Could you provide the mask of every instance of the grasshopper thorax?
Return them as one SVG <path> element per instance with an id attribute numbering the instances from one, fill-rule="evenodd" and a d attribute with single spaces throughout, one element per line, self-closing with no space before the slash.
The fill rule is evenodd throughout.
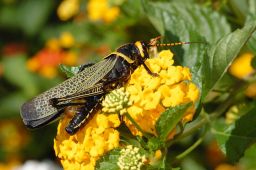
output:
<path id="1" fill-rule="evenodd" d="M 149 53 L 148 55 L 149 47 L 151 47 L 147 45 L 147 43 L 140 41 L 136 41 L 138 42 L 126 44 L 120 47 L 116 50 L 119 56 L 120 57 L 121 57 L 125 60 L 130 64 L 134 66 L 135 67 L 139 66 L 143 62 L 148 58 L 149 58 Z"/>

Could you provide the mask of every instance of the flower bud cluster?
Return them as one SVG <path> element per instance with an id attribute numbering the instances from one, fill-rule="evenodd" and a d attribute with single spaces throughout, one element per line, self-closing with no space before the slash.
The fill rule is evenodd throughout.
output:
<path id="1" fill-rule="evenodd" d="M 102 107 L 103 105 L 102 111 L 106 113 L 117 113 L 121 115 L 122 115 L 127 112 L 126 109 L 127 107 L 132 105 L 132 104 L 129 100 L 129 96 L 130 96 L 128 92 L 125 92 L 125 90 L 122 86 L 122 88 L 114 90 L 105 96 L 105 98 L 103 102 L 102 103 Z"/>
<path id="2" fill-rule="evenodd" d="M 120 151 L 121 154 L 118 160 L 118 163 L 117 163 L 121 170 L 140 170 L 142 166 L 146 161 L 146 157 L 140 153 L 140 151 L 138 147 L 135 147 L 131 145 L 128 145 Z"/>

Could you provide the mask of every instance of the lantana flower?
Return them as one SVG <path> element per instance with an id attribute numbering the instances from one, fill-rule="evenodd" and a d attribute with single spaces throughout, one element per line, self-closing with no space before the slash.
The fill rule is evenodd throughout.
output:
<path id="1" fill-rule="evenodd" d="M 234 60 L 229 69 L 230 74 L 240 79 L 242 79 L 254 72 L 254 70 L 252 66 L 251 67 L 251 62 L 253 58 L 254 57 L 252 53 L 246 52 L 248 53 L 244 53 L 239 56 Z"/>
<path id="2" fill-rule="evenodd" d="M 130 95 L 130 99 L 133 105 L 126 109 L 131 116 L 137 123 L 141 127 L 143 131 L 156 135 L 155 124 L 162 112 L 164 112 L 166 108 L 175 106 L 191 102 L 196 102 L 199 97 L 199 90 L 195 84 L 191 82 L 191 74 L 189 68 L 180 66 L 173 66 L 174 60 L 172 59 L 173 55 L 169 50 L 165 50 L 159 53 L 158 57 L 146 60 L 146 65 L 149 66 L 150 70 L 160 76 L 154 77 L 148 74 L 146 70 L 141 66 L 135 70 L 126 86 L 126 90 Z M 186 112 L 185 116 L 182 121 L 184 123 L 192 120 L 193 116 L 195 112 L 194 106 L 191 106 Z M 136 129 L 134 125 L 126 118 L 123 118 L 126 124 L 134 135 L 142 135 L 142 133 Z"/>
<path id="3" fill-rule="evenodd" d="M 110 6 L 108 0 L 89 0 L 87 7 L 88 14 L 88 18 L 93 21 L 99 21 L 99 20 L 103 21 L 107 23 L 109 23 L 115 20 L 118 16 L 120 12 L 120 11 L 119 7 L 115 6 Z"/>
<path id="4" fill-rule="evenodd" d="M 86 8 L 89 20 L 94 21 L 102 21 L 106 23 L 110 23 L 112 22 L 119 16 L 120 12 L 120 8 L 116 4 L 114 5 L 108 0 L 89 0 L 87 5 Z M 79 14 L 80 10 L 80 6 L 82 5 L 82 1 L 81 3 L 80 0 L 63 0 L 59 6 L 57 10 L 57 13 L 60 19 L 60 20 L 65 21 L 70 19 L 75 16 Z"/>
<path id="5" fill-rule="evenodd" d="M 110 115 L 101 114 L 101 112 L 96 113 L 90 121 L 75 134 L 71 137 L 65 130 L 65 128 L 71 119 L 73 115 L 72 110 L 67 112 L 64 117 L 60 122 L 58 126 L 57 135 L 54 141 L 54 148 L 56 155 L 60 160 L 64 169 L 75 169 L 79 170 L 80 169 L 93 170 L 97 159 L 105 153 L 119 146 L 119 132 L 115 128 L 120 125 L 120 121 L 117 114 L 108 114 Z"/>
<path id="6" fill-rule="evenodd" d="M 155 124 L 160 115 L 168 108 L 187 103 L 195 103 L 199 97 L 199 90 L 195 84 L 191 82 L 191 74 L 188 67 L 174 66 L 173 55 L 169 50 L 161 51 L 156 58 L 148 59 L 146 64 L 152 72 L 156 73 L 160 76 L 154 77 L 147 72 L 143 66 L 138 67 L 131 76 L 125 87 L 114 91 L 107 95 L 102 103 L 103 108 L 96 113 L 91 120 L 87 123 L 75 134 L 71 136 L 64 130 L 73 115 L 71 111 L 65 114 L 59 124 L 57 135 L 54 141 L 54 149 L 57 156 L 65 169 L 95 169 L 96 161 L 109 151 L 115 148 L 124 148 L 125 144 L 120 143 L 120 133 L 117 129 L 121 123 L 118 117 L 122 116 L 126 125 L 134 135 L 144 135 L 136 127 L 127 116 L 128 113 L 136 123 L 144 131 L 156 135 Z M 184 123 L 191 121 L 195 112 L 195 108 L 193 104 L 186 112 L 185 115 L 181 121 Z M 120 154 L 118 166 L 125 167 L 126 163 L 126 159 L 121 155 L 127 153 L 125 152 Z M 161 151 L 157 150 L 155 158 L 156 160 L 161 158 Z M 139 160 L 143 163 L 146 158 L 144 158 Z M 175 135 L 175 129 L 170 135 Z"/>
<path id="7" fill-rule="evenodd" d="M 65 21 L 69 19 L 77 14 L 78 14 L 80 6 L 80 1 L 78 0 L 63 0 L 59 6 L 57 10 L 57 13 L 59 17 L 62 21 Z"/>
<path id="8" fill-rule="evenodd" d="M 229 69 L 229 73 L 235 77 L 239 79 L 246 79 L 252 75 L 256 73 L 256 71 L 254 67 L 253 69 L 252 62 L 252 61 L 255 56 L 251 52 L 247 52 L 240 55 L 234 60 Z M 245 95 L 248 97 L 252 98 L 256 98 L 256 82 L 254 81 L 249 84 L 245 92 Z"/>

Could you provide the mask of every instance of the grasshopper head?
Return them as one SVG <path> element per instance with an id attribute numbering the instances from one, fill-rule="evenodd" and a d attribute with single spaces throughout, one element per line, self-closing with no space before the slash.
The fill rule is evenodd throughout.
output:
<path id="1" fill-rule="evenodd" d="M 144 61 L 149 58 L 149 53 L 148 55 L 149 48 L 150 46 L 146 43 L 142 41 L 138 41 L 134 43 L 136 44 L 135 45 L 138 50 L 139 54 L 139 55 L 142 59 Z"/>

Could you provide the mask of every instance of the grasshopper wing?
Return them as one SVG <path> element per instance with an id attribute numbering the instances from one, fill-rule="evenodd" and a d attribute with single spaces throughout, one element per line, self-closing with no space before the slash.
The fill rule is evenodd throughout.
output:
<path id="1" fill-rule="evenodd" d="M 41 126 L 50 122 L 57 118 L 64 108 L 66 106 L 73 100 L 66 100 L 62 102 L 63 107 L 56 107 L 52 104 L 51 100 L 55 98 L 64 98 L 67 96 L 76 96 L 76 94 L 80 95 L 82 93 L 88 89 L 92 89 L 95 85 L 109 73 L 116 63 L 118 57 L 108 57 L 103 60 L 89 67 L 87 67 L 82 71 L 58 85 L 41 94 L 29 101 L 23 104 L 20 111 L 24 124 L 30 128 L 35 128 Z M 93 95 L 93 93 L 90 94 Z"/>

